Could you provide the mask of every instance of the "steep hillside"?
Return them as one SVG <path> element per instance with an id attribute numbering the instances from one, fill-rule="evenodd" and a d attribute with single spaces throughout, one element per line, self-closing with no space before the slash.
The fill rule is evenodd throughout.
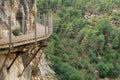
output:
<path id="1" fill-rule="evenodd" d="M 116 79 L 120 80 L 120 28 L 120 1 L 118 0 L 51 0 L 47 2 L 44 0 L 38 0 L 38 6 L 42 6 L 38 8 L 39 15 L 38 13 L 38 17 L 42 18 L 42 15 L 46 14 L 48 11 L 53 12 L 54 16 L 54 33 L 49 41 L 49 44 L 46 50 L 47 59 L 51 61 L 50 65 L 56 73 L 58 79 L 61 80 L 112 80 L 116 80 Z M 45 6 L 48 5 L 48 8 Z"/>

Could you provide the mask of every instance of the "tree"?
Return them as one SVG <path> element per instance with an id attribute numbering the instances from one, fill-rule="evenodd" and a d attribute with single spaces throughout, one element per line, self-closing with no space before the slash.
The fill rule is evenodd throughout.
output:
<path id="1" fill-rule="evenodd" d="M 110 69 L 109 66 L 102 62 L 100 62 L 96 65 L 96 69 L 97 69 L 99 73 L 99 77 L 101 78 L 105 78 L 106 77 L 108 72 L 109 72 Z"/>
<path id="2" fill-rule="evenodd" d="M 100 33 L 104 34 L 106 37 L 109 35 L 112 30 L 112 27 L 109 20 L 107 19 L 102 19 L 104 20 L 100 20 L 96 25 L 96 28 L 99 32 Z"/>

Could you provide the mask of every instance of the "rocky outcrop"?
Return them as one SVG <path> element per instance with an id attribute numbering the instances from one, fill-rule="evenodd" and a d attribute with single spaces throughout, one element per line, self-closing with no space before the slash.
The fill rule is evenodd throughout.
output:
<path id="1" fill-rule="evenodd" d="M 22 33 L 26 34 L 33 30 L 34 24 L 34 19 L 36 15 L 37 10 L 36 5 L 36 0 L 0 0 L 0 29 L 3 29 L 7 31 L 9 26 L 8 25 L 8 20 L 10 15 L 11 19 L 12 30 L 16 30 L 14 29 L 19 28 L 21 32 Z"/>
<path id="2" fill-rule="evenodd" d="M 16 55 L 11 54 L 9 55 L 7 60 L 3 69 L 0 73 L 0 80 L 58 80 L 55 78 L 55 74 L 53 70 L 49 67 L 48 62 L 45 58 L 45 56 L 43 52 L 41 50 L 31 63 L 26 69 L 24 73 L 20 76 L 20 73 L 21 75 L 23 69 L 25 68 L 24 66 L 24 62 L 26 62 L 28 58 L 29 57 L 24 56 L 26 55 L 20 55 L 17 59 L 12 66 L 8 72 L 7 69 L 7 68 L 15 56 Z M 0 55 L 0 59 L 1 63 L 0 64 L 0 68 L 1 68 L 6 57 L 6 55 Z M 23 56 L 26 58 L 24 61 Z"/>
<path id="3" fill-rule="evenodd" d="M 31 80 L 57 80 L 55 77 L 55 72 L 49 67 L 48 62 L 45 58 L 45 55 L 42 51 L 40 55 L 39 53 L 33 61 L 32 64 L 32 73 Z"/>
<path id="4" fill-rule="evenodd" d="M 0 73 L 0 80 L 25 80 L 24 76 L 18 77 L 18 76 L 21 72 L 24 67 L 23 66 L 21 57 L 18 57 L 18 58 L 14 64 L 13 65 L 11 69 L 9 70 L 11 71 L 7 71 L 7 69 L 6 69 L 9 64 L 11 63 L 13 55 L 10 55 L 6 63 L 5 64 L 4 68 L 3 69 Z M 4 61 L 6 57 L 5 55 L 0 55 L 0 59 L 1 63 L 0 64 L 0 68 L 2 66 Z M 12 57 L 11 58 L 11 56 L 12 56 Z M 29 80 L 29 79 L 28 78 L 28 80 Z"/>

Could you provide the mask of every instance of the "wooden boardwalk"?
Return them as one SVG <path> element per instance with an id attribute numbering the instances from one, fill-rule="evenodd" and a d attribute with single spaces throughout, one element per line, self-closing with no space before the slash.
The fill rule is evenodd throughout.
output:
<path id="1" fill-rule="evenodd" d="M 40 41 L 46 39 L 52 34 L 53 30 L 52 26 L 47 27 L 46 25 L 46 27 L 37 23 L 36 24 L 36 38 L 35 35 L 35 31 L 32 32 L 28 34 L 14 37 L 12 39 L 12 47 L 14 48 L 15 47 L 22 46 L 27 44 L 34 43 L 36 41 Z M 3 50 L 9 48 L 9 38 L 7 39 L 0 39 L 0 50 Z"/>

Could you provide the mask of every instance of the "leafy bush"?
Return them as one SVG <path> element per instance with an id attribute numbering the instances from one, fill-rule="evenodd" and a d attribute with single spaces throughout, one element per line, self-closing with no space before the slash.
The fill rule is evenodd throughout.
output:
<path id="1" fill-rule="evenodd" d="M 17 29 L 13 30 L 13 32 L 12 32 L 15 36 L 19 36 L 21 33 L 19 28 L 15 28 Z"/>

